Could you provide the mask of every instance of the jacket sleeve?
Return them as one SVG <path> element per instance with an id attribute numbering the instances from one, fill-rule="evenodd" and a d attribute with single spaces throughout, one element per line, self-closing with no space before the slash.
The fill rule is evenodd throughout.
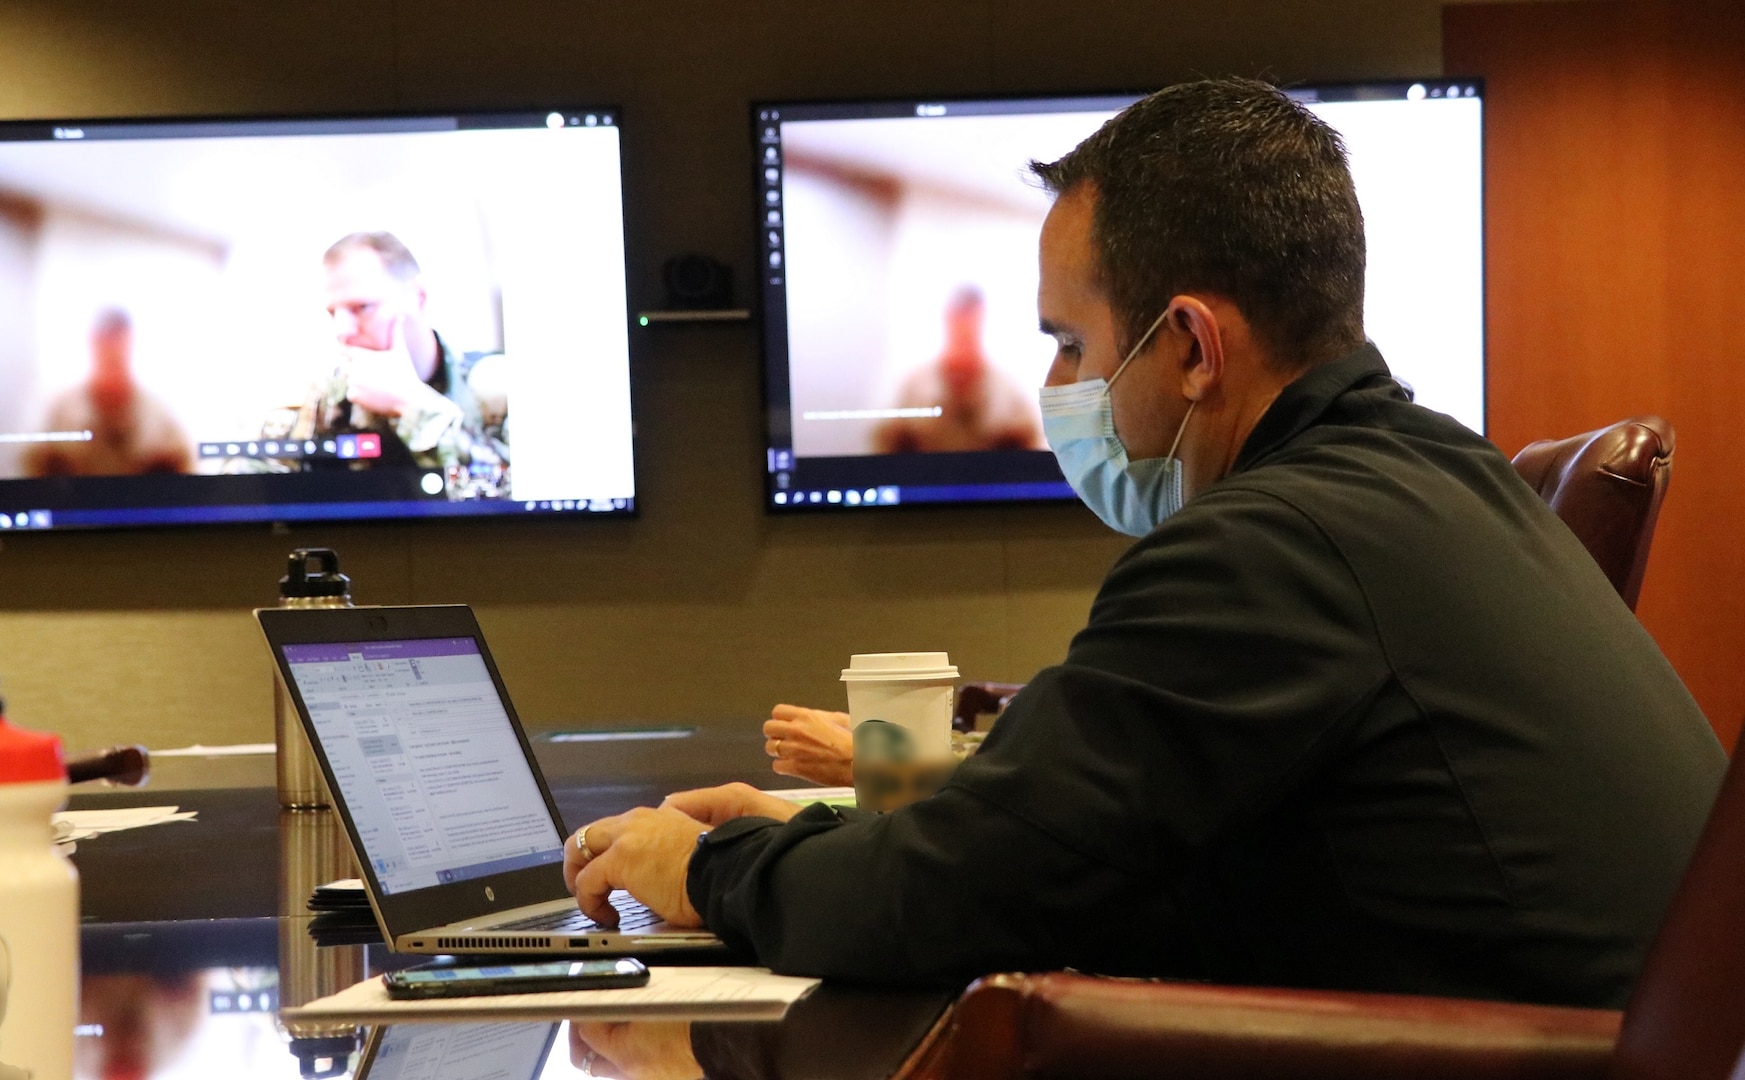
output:
<path id="1" fill-rule="evenodd" d="M 870 984 L 959 986 L 977 974 L 998 970 L 1055 968 L 1071 963 L 1079 951 L 1072 926 L 1083 913 L 1134 889 L 1123 874 L 1082 855 L 968 792 L 949 788 L 929 799 L 890 814 L 863 816 L 815 804 L 784 824 L 754 817 L 730 822 L 707 835 L 693 857 L 687 886 L 694 906 L 728 944 L 780 972 L 829 977 Z"/>
<path id="2" fill-rule="evenodd" d="M 991 971 L 1075 967 L 1112 973 L 1191 972 L 1191 936 L 1176 889 L 1182 872 L 1221 837 L 1258 814 L 1336 750 L 1349 718 L 1389 677 L 1361 591 L 1333 546 L 1304 515 L 1264 492 L 1214 488 L 1131 550 L 1114 567 L 1063 664 L 1042 671 L 1014 698 L 986 743 L 935 797 L 880 817 L 839 814 L 815 805 L 784 825 L 751 819 L 719 827 L 700 847 L 691 864 L 688 892 L 707 925 L 776 970 L 891 983 L 948 982 Z"/>

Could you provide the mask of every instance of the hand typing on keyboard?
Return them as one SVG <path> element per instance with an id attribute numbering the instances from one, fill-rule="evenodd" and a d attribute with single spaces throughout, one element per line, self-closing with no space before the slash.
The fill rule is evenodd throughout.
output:
<path id="1" fill-rule="evenodd" d="M 599 928 L 599 924 L 578 910 L 537 916 L 502 924 L 496 929 L 513 931 L 522 930 L 541 930 L 556 933 L 583 932 Z M 620 916 L 616 927 L 622 931 L 640 929 L 661 921 L 660 917 L 628 893 L 620 890 L 611 893 L 610 902 Z"/>
<path id="2" fill-rule="evenodd" d="M 641 808 L 591 823 L 565 843 L 564 879 L 567 887 L 576 897 L 580 911 L 604 926 L 620 926 L 620 913 L 607 899 L 614 889 L 624 889 L 669 923 L 681 927 L 701 927 L 702 921 L 690 902 L 685 888 L 689 861 L 706 826 L 678 809 L 666 807 L 659 809 Z"/>

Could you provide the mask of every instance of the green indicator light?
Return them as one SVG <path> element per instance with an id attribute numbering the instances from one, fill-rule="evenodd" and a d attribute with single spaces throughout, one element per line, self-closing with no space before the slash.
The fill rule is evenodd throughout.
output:
<path id="1" fill-rule="evenodd" d="M 639 316 L 639 324 L 646 327 L 649 323 L 649 318 L 645 315 L 643 316 Z"/>

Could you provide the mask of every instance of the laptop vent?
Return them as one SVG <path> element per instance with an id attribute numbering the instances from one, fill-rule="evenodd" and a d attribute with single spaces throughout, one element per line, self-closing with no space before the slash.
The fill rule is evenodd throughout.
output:
<path id="1" fill-rule="evenodd" d="M 486 945 L 496 949 L 530 949 L 545 950 L 552 947 L 550 936 L 502 936 L 484 937 L 472 936 L 470 937 L 437 937 L 436 942 L 436 949 L 461 951 L 476 950 Z"/>

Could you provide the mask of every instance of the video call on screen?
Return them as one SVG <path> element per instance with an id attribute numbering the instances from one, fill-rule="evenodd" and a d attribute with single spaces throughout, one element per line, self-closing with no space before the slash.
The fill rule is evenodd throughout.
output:
<path id="1" fill-rule="evenodd" d="M 611 110 L 566 110 L 489 115 L 201 122 L 8 123 L 0 131 L 0 530 L 197 522 L 627 512 L 634 508 L 619 128 Z"/>
<path id="2" fill-rule="evenodd" d="M 1041 99 L 761 104 L 752 113 L 765 334 L 768 506 L 773 511 L 848 509 L 904 504 L 1073 498 L 1042 438 L 1038 396 L 1054 347 L 1037 329 L 1037 237 L 1052 200 L 1026 169 L 1031 160 L 1057 160 L 1139 95 Z M 1365 330 L 1419 402 L 1484 431 L 1482 93 L 1474 80 L 1447 80 L 1297 88 L 1288 91 L 1342 134 L 1368 234 Z"/>

